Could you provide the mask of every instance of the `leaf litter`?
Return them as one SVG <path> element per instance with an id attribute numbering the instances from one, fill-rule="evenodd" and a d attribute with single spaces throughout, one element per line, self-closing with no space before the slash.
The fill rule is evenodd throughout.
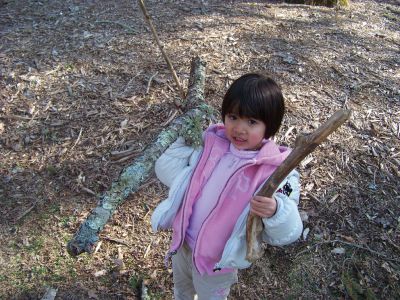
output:
<path id="1" fill-rule="evenodd" d="M 171 232 L 151 233 L 150 218 L 152 210 L 167 194 L 167 189 L 154 179 L 132 196 L 116 212 L 104 229 L 94 255 L 71 259 L 65 251 L 66 243 L 96 203 L 98 195 L 107 191 L 122 169 L 131 162 L 177 112 L 174 104 L 179 93 L 135 1 L 106 2 L 93 0 L 82 3 L 75 1 L 26 1 L 6 1 L 0 5 L 1 40 L 0 53 L 0 149 L 1 155 L 0 208 L 3 217 L 0 222 L 1 243 L 0 248 L 0 295 L 6 298 L 25 299 L 42 297 L 49 286 L 57 290 L 57 298 L 66 299 L 136 299 L 144 282 L 153 298 L 172 299 L 172 274 L 163 264 Z M 146 4 L 165 49 L 171 57 L 180 80 L 186 89 L 191 58 L 197 54 L 207 61 L 206 102 L 218 109 L 225 90 L 233 80 L 245 72 L 260 71 L 271 74 L 283 86 L 288 112 L 276 141 L 291 146 L 298 134 L 312 131 L 338 109 L 352 108 L 352 118 L 318 148 L 299 168 L 302 178 L 301 210 L 306 229 L 301 240 L 293 245 L 282 248 L 267 247 L 264 257 L 249 269 L 239 272 L 239 283 L 232 289 L 232 299 L 253 299 L 295 297 L 311 299 L 353 297 L 354 293 L 391 299 L 399 297 L 400 194 L 400 169 L 399 10 L 396 1 L 352 1 L 350 8 L 342 9 L 285 4 L 280 1 L 162 1 L 150 0 Z"/>

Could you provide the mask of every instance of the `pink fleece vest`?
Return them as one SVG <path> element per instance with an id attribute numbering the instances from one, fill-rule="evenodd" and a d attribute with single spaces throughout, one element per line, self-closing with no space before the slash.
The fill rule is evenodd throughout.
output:
<path id="1" fill-rule="evenodd" d="M 273 141 L 267 140 L 256 157 L 247 164 L 238 169 L 228 180 L 214 208 L 204 222 L 199 232 L 193 254 L 193 262 L 199 273 L 212 275 L 214 266 L 221 258 L 224 247 L 232 232 L 237 220 L 257 189 L 273 172 L 280 163 L 286 158 L 290 151 L 284 147 L 278 147 Z M 230 144 L 224 134 L 224 125 L 213 125 L 205 133 L 203 152 L 190 181 L 182 205 L 175 218 L 173 225 L 173 233 L 170 251 L 174 253 L 183 243 L 193 207 L 199 193 L 218 162 L 228 149 Z M 239 184 L 242 179 L 248 182 L 247 189 L 242 189 L 243 185 Z M 230 270 L 221 270 L 225 272 Z"/>

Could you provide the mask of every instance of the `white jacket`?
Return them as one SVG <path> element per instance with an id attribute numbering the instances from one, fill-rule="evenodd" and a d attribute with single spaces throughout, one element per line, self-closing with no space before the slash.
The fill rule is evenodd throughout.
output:
<path id="1" fill-rule="evenodd" d="M 175 216 L 179 209 L 192 174 L 197 163 L 201 155 L 201 149 L 194 149 L 185 145 L 184 139 L 180 137 L 176 142 L 172 144 L 156 162 L 155 167 L 155 172 L 160 181 L 170 187 L 168 198 L 160 203 L 154 211 L 151 219 L 152 227 L 155 232 L 160 228 L 164 229 L 171 228 Z M 299 214 L 298 207 L 300 193 L 299 188 L 299 173 L 293 170 L 278 188 L 281 192 L 273 194 L 277 204 L 277 210 L 274 216 L 267 218 L 263 218 L 264 228 L 262 236 L 264 241 L 273 246 L 283 246 L 291 243 L 297 240 L 302 233 L 303 225 Z M 236 268 L 240 269 L 249 267 L 251 263 L 245 259 L 247 250 L 246 243 L 246 222 L 250 207 L 250 203 L 243 211 L 236 223 L 231 235 L 225 246 L 221 260 L 215 265 L 215 269 L 230 268 Z M 284 193 L 288 188 L 290 192 Z"/>

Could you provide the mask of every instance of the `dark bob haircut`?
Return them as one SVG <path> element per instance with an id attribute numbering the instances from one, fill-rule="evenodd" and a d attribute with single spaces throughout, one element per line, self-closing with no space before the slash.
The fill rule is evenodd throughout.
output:
<path id="1" fill-rule="evenodd" d="M 263 121 L 266 126 L 265 139 L 275 135 L 281 125 L 285 109 L 284 100 L 281 89 L 276 82 L 272 79 L 263 75 L 255 73 L 250 73 L 242 76 L 234 81 L 229 88 L 224 97 L 221 112 L 223 122 L 227 114 L 232 113 L 237 113 L 241 117 L 252 118 Z"/>

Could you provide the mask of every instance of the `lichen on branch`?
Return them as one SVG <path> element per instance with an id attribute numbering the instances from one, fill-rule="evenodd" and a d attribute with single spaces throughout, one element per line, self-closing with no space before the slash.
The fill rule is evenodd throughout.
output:
<path id="1" fill-rule="evenodd" d="M 186 144 L 195 148 L 199 148 L 203 143 L 202 136 L 204 128 L 208 127 L 210 121 L 215 121 L 216 111 L 214 108 L 204 103 L 198 107 L 199 113 L 191 115 L 187 115 L 183 117 L 183 125 L 179 134 L 181 136 L 185 139 Z"/>
<path id="2" fill-rule="evenodd" d="M 137 191 L 140 186 L 153 174 L 154 163 L 163 152 L 177 139 L 181 133 L 191 138 L 193 145 L 198 145 L 201 141 L 201 135 L 200 128 L 211 116 L 210 112 L 212 111 L 204 102 L 205 64 L 201 59 L 196 58 L 192 60 L 191 73 L 191 83 L 189 87 L 187 99 L 188 107 L 189 111 L 175 119 L 166 129 L 162 130 L 155 141 L 146 147 L 141 156 L 123 170 L 117 180 L 113 182 L 111 188 L 100 197 L 97 207 L 96 206 L 86 220 L 82 223 L 77 232 L 67 245 L 67 250 L 72 256 L 76 256 L 84 252 L 91 253 L 94 249 L 94 247 L 99 238 L 98 235 L 114 212 L 123 201 L 133 192 Z M 190 109 L 190 106 L 197 107 Z"/>

